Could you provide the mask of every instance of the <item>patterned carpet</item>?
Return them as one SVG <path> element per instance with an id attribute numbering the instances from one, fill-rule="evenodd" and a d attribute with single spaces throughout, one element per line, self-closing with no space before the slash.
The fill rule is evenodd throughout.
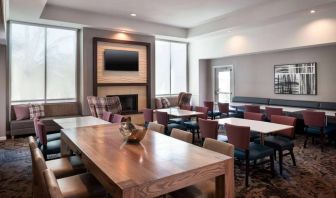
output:
<path id="1" fill-rule="evenodd" d="M 302 148 L 304 137 L 298 136 L 296 142 L 295 153 L 297 164 L 296 168 L 293 166 L 289 156 L 284 158 L 284 169 L 282 177 L 277 174 L 273 179 L 269 173 L 257 168 L 252 171 L 250 179 L 250 187 L 244 188 L 244 169 L 240 171 L 239 167 L 235 167 L 236 171 L 236 197 L 282 197 L 286 198 L 303 197 L 308 198 L 312 197 L 325 198 L 336 198 L 336 148 L 328 145 L 322 154 L 318 145 L 312 145 L 310 141 L 307 149 Z M 30 155 L 26 137 L 13 140 L 8 140 L 0 143 L 0 197 L 8 198 L 13 197 L 31 197 L 31 185 L 32 179 Z M 275 166 L 277 172 L 278 166 L 276 161 Z"/>

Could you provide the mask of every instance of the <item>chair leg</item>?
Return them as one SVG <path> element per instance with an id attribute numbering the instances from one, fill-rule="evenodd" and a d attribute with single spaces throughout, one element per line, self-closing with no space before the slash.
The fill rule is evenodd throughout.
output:
<path id="1" fill-rule="evenodd" d="M 324 148 L 324 133 L 322 132 L 320 137 L 321 145 L 321 152 L 323 152 Z"/>
<path id="2" fill-rule="evenodd" d="M 306 148 L 307 143 L 309 135 L 308 137 L 307 133 L 306 136 L 304 143 L 304 148 Z"/>
<path id="3" fill-rule="evenodd" d="M 280 175 L 282 175 L 283 165 L 283 151 L 281 150 L 279 150 L 279 163 Z"/>
<path id="4" fill-rule="evenodd" d="M 248 187 L 248 183 L 249 171 L 249 166 L 250 162 L 249 159 L 249 155 L 248 150 L 245 154 L 245 161 L 246 165 L 245 176 L 245 186 Z"/>
<path id="5" fill-rule="evenodd" d="M 293 147 L 291 150 L 290 148 L 290 153 L 292 160 L 294 166 L 296 166 L 296 164 L 295 157 L 293 151 Z"/>
<path id="6" fill-rule="evenodd" d="M 272 177 L 276 176 L 275 175 L 274 170 L 274 160 L 273 155 L 270 155 L 270 166 Z M 280 154 L 279 157 L 280 159 Z"/>
<path id="7" fill-rule="evenodd" d="M 274 150 L 274 160 L 276 161 L 277 160 L 276 155 L 276 150 Z"/>
<path id="8" fill-rule="evenodd" d="M 195 141 L 195 133 L 193 129 L 191 129 L 192 135 L 192 142 L 194 145 Z"/>

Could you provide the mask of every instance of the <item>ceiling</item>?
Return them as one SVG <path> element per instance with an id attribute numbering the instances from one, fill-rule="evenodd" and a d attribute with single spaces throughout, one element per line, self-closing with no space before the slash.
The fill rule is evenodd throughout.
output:
<path id="1" fill-rule="evenodd" d="M 256 6 L 260 3 L 270 2 L 274 0 L 154 0 L 97 0 L 93 1 L 73 0 L 48 0 L 47 4 L 50 5 L 65 7 L 75 9 L 108 15 L 132 18 L 129 14 L 135 13 L 137 19 L 147 21 L 163 24 L 185 28 L 191 28 L 229 13 L 243 8 Z"/>

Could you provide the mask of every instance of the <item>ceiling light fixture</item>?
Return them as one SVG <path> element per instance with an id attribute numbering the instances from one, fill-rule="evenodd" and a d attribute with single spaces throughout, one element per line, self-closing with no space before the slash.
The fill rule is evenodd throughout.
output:
<path id="1" fill-rule="evenodd" d="M 135 13 L 131 13 L 130 16 L 134 17 L 137 16 Z"/>
<path id="2" fill-rule="evenodd" d="M 314 10 L 310 10 L 311 15 L 312 14 L 316 13 L 316 11 Z"/>

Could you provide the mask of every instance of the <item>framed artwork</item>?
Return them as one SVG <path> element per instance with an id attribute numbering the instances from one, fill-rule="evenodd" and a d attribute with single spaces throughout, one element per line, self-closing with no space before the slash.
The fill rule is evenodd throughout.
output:
<path id="1" fill-rule="evenodd" d="M 274 65 L 274 90 L 275 94 L 281 94 L 304 95 L 317 95 L 317 76 L 316 61 L 311 63 L 288 64 L 280 65 Z"/>

